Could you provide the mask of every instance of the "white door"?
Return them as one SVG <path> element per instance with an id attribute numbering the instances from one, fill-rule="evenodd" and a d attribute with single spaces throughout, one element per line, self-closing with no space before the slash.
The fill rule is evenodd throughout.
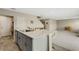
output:
<path id="1" fill-rule="evenodd" d="M 4 16 L 0 16 L 0 36 L 6 36 L 11 35 L 11 32 L 12 28 L 11 30 L 12 26 L 12 18 Z"/>

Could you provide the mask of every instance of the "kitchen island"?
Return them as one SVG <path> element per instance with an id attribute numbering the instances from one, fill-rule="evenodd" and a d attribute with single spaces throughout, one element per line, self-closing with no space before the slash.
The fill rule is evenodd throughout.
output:
<path id="1" fill-rule="evenodd" d="M 44 30 L 39 30 L 27 32 L 20 30 L 16 30 L 15 32 L 16 42 L 19 46 L 22 51 L 48 51 L 48 31 Z"/>

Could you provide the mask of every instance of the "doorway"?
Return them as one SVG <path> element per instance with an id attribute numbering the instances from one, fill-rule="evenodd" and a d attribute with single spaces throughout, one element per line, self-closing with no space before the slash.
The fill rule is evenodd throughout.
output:
<path id="1" fill-rule="evenodd" d="M 0 16 L 0 38 L 7 36 L 11 36 L 13 39 L 14 29 L 14 24 L 13 17 L 11 16 Z"/>
<path id="2" fill-rule="evenodd" d="M 18 51 L 19 50 L 17 45 L 15 44 L 14 39 L 14 17 L 12 16 L 0 16 L 0 51 Z"/>

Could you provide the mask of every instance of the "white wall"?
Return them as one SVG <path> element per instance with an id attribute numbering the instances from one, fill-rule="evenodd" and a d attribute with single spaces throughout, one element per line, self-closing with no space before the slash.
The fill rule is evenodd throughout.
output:
<path id="1" fill-rule="evenodd" d="M 63 20 L 59 21 L 61 20 L 57 21 L 57 25 L 58 27 L 57 28 L 61 30 L 64 29 L 65 26 L 70 26 L 72 29 L 72 31 L 79 31 L 79 20 L 78 19 L 75 19 L 71 20 Z"/>
<path id="2" fill-rule="evenodd" d="M 51 20 L 50 18 L 49 23 L 49 32 L 55 31 L 57 28 L 56 20 Z"/>

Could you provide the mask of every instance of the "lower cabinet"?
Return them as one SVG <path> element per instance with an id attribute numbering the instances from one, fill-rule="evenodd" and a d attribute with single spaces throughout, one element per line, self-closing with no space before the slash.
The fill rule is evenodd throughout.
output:
<path id="1" fill-rule="evenodd" d="M 25 37 L 27 38 L 23 39 L 23 50 L 32 51 L 32 38 Z"/>
<path id="2" fill-rule="evenodd" d="M 35 38 L 35 39 L 23 34 L 23 33 L 20 32 L 16 30 L 15 32 L 16 42 L 19 46 L 22 51 L 47 51 L 48 49 L 47 41 L 47 37 L 41 37 L 43 38 L 39 37 L 41 38 Z"/>
<path id="3" fill-rule="evenodd" d="M 32 38 L 29 37 L 23 34 L 18 31 L 15 31 L 16 42 L 19 46 L 21 50 L 26 51 L 32 51 Z"/>

